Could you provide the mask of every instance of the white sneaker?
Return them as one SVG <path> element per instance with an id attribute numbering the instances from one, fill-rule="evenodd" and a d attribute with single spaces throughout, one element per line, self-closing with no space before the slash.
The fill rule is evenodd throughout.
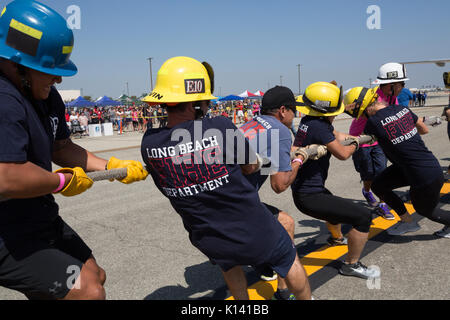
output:
<path id="1" fill-rule="evenodd" d="M 398 235 L 402 235 L 406 233 L 413 232 L 417 231 L 421 229 L 417 222 L 408 222 L 410 223 L 399 221 L 401 222 L 399 222 L 389 229 L 387 231 L 388 234 L 393 236 Z"/>
<path id="2" fill-rule="evenodd" d="M 440 230 L 434 233 L 434 235 L 439 236 L 437 237 L 448 238 L 450 239 L 450 226 L 444 226 L 443 229 Z"/>

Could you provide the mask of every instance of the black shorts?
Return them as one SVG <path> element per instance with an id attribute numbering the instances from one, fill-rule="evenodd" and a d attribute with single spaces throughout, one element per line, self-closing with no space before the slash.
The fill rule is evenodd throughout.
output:
<path id="1" fill-rule="evenodd" d="M 59 217 L 50 228 L 48 233 L 45 237 L 41 237 L 37 240 L 15 248 L 10 252 L 8 249 L 8 244 L 0 244 L 0 285 L 10 289 L 19 291 L 26 295 L 29 299 L 60 299 L 65 297 L 72 288 L 81 271 L 82 265 L 92 256 L 92 251 L 76 233 Z"/>
<path id="2" fill-rule="evenodd" d="M 360 173 L 361 181 L 373 181 L 375 177 L 385 169 L 387 164 L 387 159 L 380 146 L 376 144 L 375 146 L 363 147 L 357 150 L 352 156 L 353 161 L 356 171 Z"/>
<path id="3" fill-rule="evenodd" d="M 296 207 L 303 213 L 317 219 L 326 221 L 333 225 L 341 224 L 351 224 L 357 231 L 365 233 L 369 232 L 372 218 L 371 213 L 369 210 L 362 206 L 354 204 L 351 200 L 342 198 L 333 195 L 329 190 L 325 189 L 324 191 L 310 194 L 293 192 L 293 197 Z"/>
<path id="4" fill-rule="evenodd" d="M 283 210 L 280 210 L 277 208 L 266 203 L 262 202 L 263 205 L 273 214 L 276 219 L 278 219 L 279 213 Z"/>

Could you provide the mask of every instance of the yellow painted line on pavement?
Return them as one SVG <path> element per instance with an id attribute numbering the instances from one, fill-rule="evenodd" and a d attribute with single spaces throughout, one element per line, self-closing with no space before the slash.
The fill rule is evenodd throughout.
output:
<path id="1" fill-rule="evenodd" d="M 325 245 L 315 251 L 310 253 L 302 258 L 300 260 L 308 276 L 313 274 L 335 260 L 336 260 L 348 253 L 348 245 L 330 247 L 329 245 Z M 250 300 L 268 300 L 272 297 L 277 288 L 277 280 L 271 281 L 259 281 L 248 288 Z M 372 238 L 396 224 L 400 219 L 393 209 L 391 212 L 395 215 L 395 220 L 386 220 L 380 216 L 372 220 L 372 225 L 370 229 L 368 239 Z M 450 193 L 450 182 L 445 182 L 441 190 L 441 196 Z M 405 206 L 409 214 L 413 214 L 415 211 L 411 203 L 407 202 Z M 225 300 L 233 300 L 235 299 L 231 296 Z"/>
<path id="2" fill-rule="evenodd" d="M 446 184 L 445 182 L 441 190 L 441 195 L 446 195 L 444 194 L 450 193 L 450 182 L 446 182 Z"/>

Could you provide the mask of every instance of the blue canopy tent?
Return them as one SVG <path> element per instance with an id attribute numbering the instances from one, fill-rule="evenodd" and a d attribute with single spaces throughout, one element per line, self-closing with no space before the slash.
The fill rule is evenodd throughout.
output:
<path id="1" fill-rule="evenodd" d="M 229 95 L 224 97 L 223 97 L 217 100 L 218 101 L 230 101 L 239 100 L 243 100 L 246 99 L 238 96 L 233 95 Z"/>
<path id="2" fill-rule="evenodd" d="M 74 107 L 72 108 L 79 107 L 91 107 L 96 106 L 96 103 L 94 103 L 83 98 L 84 97 L 79 96 L 78 98 L 68 103 L 67 104 L 68 107 Z"/>
<path id="3" fill-rule="evenodd" d="M 121 103 L 117 101 L 113 100 L 106 96 L 101 97 L 103 98 L 98 99 L 95 103 L 95 105 L 100 106 L 114 106 L 121 105 Z"/>
<path id="4" fill-rule="evenodd" d="M 221 96 L 217 96 L 216 99 L 213 99 L 209 101 L 212 103 L 212 105 L 216 105 L 220 98 L 223 98 Z"/>

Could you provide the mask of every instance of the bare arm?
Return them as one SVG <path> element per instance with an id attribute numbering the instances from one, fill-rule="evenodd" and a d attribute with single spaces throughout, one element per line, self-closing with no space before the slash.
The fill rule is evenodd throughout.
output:
<path id="1" fill-rule="evenodd" d="M 0 193 L 2 197 L 11 198 L 31 198 L 49 194 L 59 186 L 59 178 L 58 174 L 50 172 L 30 162 L 26 162 L 24 163 L 0 163 L 0 175 L 3 179 L 0 179 Z M 68 183 L 73 175 L 65 173 L 66 183 Z"/>
<path id="2" fill-rule="evenodd" d="M 97 171 L 104 170 L 107 163 L 107 160 L 100 158 L 96 156 L 92 153 L 81 147 L 75 144 L 69 139 L 63 140 L 56 140 L 54 143 L 54 150 L 52 156 L 52 161 L 56 164 L 62 167 L 80 167 L 87 172 L 92 171 Z"/>
<path id="3" fill-rule="evenodd" d="M 339 132 L 335 130 L 334 129 L 333 133 L 336 138 L 339 142 L 342 142 L 347 139 L 346 138 L 350 137 L 354 137 L 350 135 L 345 133 Z"/>
<path id="4" fill-rule="evenodd" d="M 291 171 L 283 172 L 278 172 L 270 176 L 270 180 L 272 189 L 278 194 L 286 190 L 294 181 L 297 175 L 298 171 L 300 167 L 300 163 L 299 162 L 295 162 L 290 166 L 292 166 L 292 170 Z M 300 158 L 302 159 L 301 155 Z"/>
<path id="5" fill-rule="evenodd" d="M 417 128 L 420 135 L 428 134 L 429 130 L 427 126 L 423 121 L 423 118 L 421 117 L 419 117 L 416 123 L 416 128 Z"/>
<path id="6" fill-rule="evenodd" d="M 329 152 L 338 159 L 341 160 L 345 160 L 349 158 L 355 151 L 356 150 L 356 146 L 354 145 L 344 146 L 336 139 L 326 145 Z"/>

